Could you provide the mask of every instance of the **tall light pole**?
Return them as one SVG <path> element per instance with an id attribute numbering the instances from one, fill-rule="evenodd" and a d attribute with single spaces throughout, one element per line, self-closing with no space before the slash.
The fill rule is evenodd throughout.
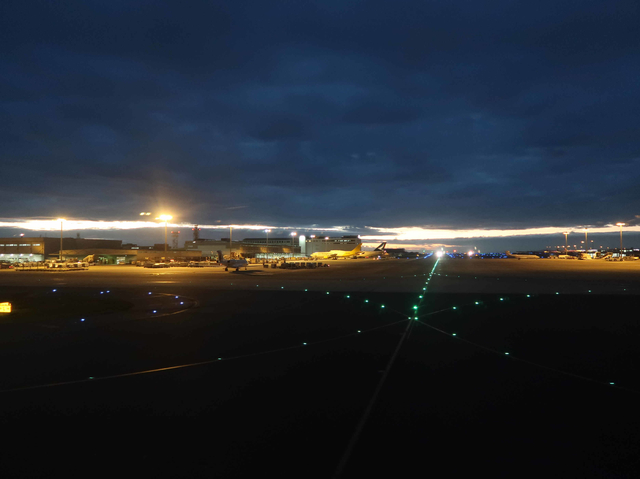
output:
<path id="1" fill-rule="evenodd" d="M 267 258 L 267 264 L 269 261 L 269 234 L 271 231 L 271 229 L 267 229 L 265 230 L 266 236 L 266 240 Z"/>
<path id="2" fill-rule="evenodd" d="M 165 222 L 165 250 L 164 248 L 165 254 L 168 250 L 167 235 L 168 221 L 172 219 L 172 215 L 161 215 L 155 219 L 159 219 Z"/>
<path id="3" fill-rule="evenodd" d="M 568 236 L 569 232 L 563 232 L 563 233 L 565 236 L 565 254 L 567 253 L 568 247 Z"/>
<path id="4" fill-rule="evenodd" d="M 585 252 L 587 252 L 589 248 L 588 247 L 588 228 L 584 228 L 585 236 Z"/>
<path id="5" fill-rule="evenodd" d="M 57 220 L 60 221 L 60 243 L 59 260 L 62 261 L 63 240 L 63 222 L 67 220 L 64 220 L 66 219 L 60 218 Z"/>
<path id="6" fill-rule="evenodd" d="M 293 232 L 291 233 L 292 241 L 291 246 L 292 244 L 292 249 L 291 254 L 293 258 L 293 255 L 294 239 L 297 235 L 297 232 Z"/>
<path id="7" fill-rule="evenodd" d="M 620 227 L 620 255 L 622 255 L 623 244 L 622 239 L 622 227 L 626 224 L 624 223 L 623 223 L 620 222 L 615 224 Z"/>

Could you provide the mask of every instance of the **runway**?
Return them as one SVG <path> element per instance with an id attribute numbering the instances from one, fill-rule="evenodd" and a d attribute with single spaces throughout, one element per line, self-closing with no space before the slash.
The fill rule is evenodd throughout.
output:
<path id="1" fill-rule="evenodd" d="M 74 273 L 28 273 L 0 270 L 0 302 L 12 301 L 13 312 L 0 318 L 0 352 L 2 375 L 0 426 L 12 443 L 5 448 L 2 467 L 7 477 L 45 476 L 60 468 L 86 474 L 127 472 L 156 477 L 250 477 L 276 470 L 279 477 L 331 477 L 407 326 L 413 323 L 342 477 L 385 476 L 405 477 L 419 470 L 443 471 L 452 476 L 488 471 L 495 477 L 635 477 L 639 471 L 636 409 L 640 388 L 636 385 L 640 328 L 635 317 L 640 280 L 640 265 L 628 263 L 486 260 L 431 260 L 333 261 L 330 267 L 313 270 L 253 270 L 235 273 L 216 268 L 154 270 L 127 266 L 97 267 Z"/>

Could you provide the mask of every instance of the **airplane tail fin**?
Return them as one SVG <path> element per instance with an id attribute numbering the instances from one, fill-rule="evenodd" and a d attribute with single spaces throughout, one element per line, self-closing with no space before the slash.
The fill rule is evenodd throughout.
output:
<path id="1" fill-rule="evenodd" d="M 223 261 L 223 254 L 221 250 L 219 250 L 217 251 L 218 255 L 218 259 L 220 263 Z"/>
<path id="2" fill-rule="evenodd" d="M 504 252 L 508 255 L 512 254 L 511 253 L 511 252 L 507 250 L 507 251 Z"/>
<path id="3" fill-rule="evenodd" d="M 355 253 L 356 253 L 360 252 L 362 247 L 362 243 L 358 244 L 359 245 L 354 248 L 355 249 L 350 252 Z"/>
<path id="4" fill-rule="evenodd" d="M 376 247 L 374 251 L 380 251 L 384 250 L 384 247 L 385 249 L 387 243 L 385 242 L 381 243 L 377 248 Z"/>

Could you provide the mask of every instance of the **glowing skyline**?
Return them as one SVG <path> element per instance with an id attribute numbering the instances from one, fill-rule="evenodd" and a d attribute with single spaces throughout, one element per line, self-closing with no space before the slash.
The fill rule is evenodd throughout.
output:
<path id="1" fill-rule="evenodd" d="M 371 234 L 360 234 L 362 241 L 429 241 L 450 239 L 503 238 L 526 236 L 561 235 L 565 230 L 573 234 L 584 234 L 584 228 L 588 227 L 589 235 L 611 233 L 619 234 L 619 227 L 613 222 L 608 225 L 594 227 L 587 225 L 537 227 L 533 228 L 485 229 L 476 228 L 470 229 L 454 229 L 407 227 L 379 227 L 367 226 L 363 228 Z M 164 222 L 154 221 L 102 221 L 78 219 L 67 219 L 64 228 L 65 232 L 82 230 L 113 231 L 143 230 L 164 228 Z M 337 234 L 353 234 L 362 229 L 345 226 L 337 226 L 325 227 L 302 225 L 277 226 L 265 224 L 198 224 L 199 229 L 221 231 L 230 229 L 262 232 L 266 229 L 286 231 L 320 231 Z M 58 219 L 3 219 L 0 223 L 0 228 L 6 228 L 40 232 L 45 231 L 58 231 L 60 226 Z M 190 230 L 195 224 L 183 222 L 168 223 L 168 227 Z M 640 232 L 640 225 L 624 226 L 624 233 Z"/>

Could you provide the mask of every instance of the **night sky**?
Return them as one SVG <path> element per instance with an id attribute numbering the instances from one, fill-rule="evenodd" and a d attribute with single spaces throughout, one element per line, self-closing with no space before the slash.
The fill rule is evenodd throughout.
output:
<path id="1" fill-rule="evenodd" d="M 338 226 L 364 235 L 383 227 L 458 230 L 598 227 L 623 222 L 640 225 L 640 4 L 636 1 L 369 1 L 23 1 L 4 1 L 0 5 L 0 111 L 1 213 L 7 227 L 12 221 L 61 217 L 99 221 L 139 221 L 141 211 L 172 213 L 178 223 L 257 225 L 328 228 Z M 3 234 L 15 234 L 15 228 L 5 227 Z"/>

